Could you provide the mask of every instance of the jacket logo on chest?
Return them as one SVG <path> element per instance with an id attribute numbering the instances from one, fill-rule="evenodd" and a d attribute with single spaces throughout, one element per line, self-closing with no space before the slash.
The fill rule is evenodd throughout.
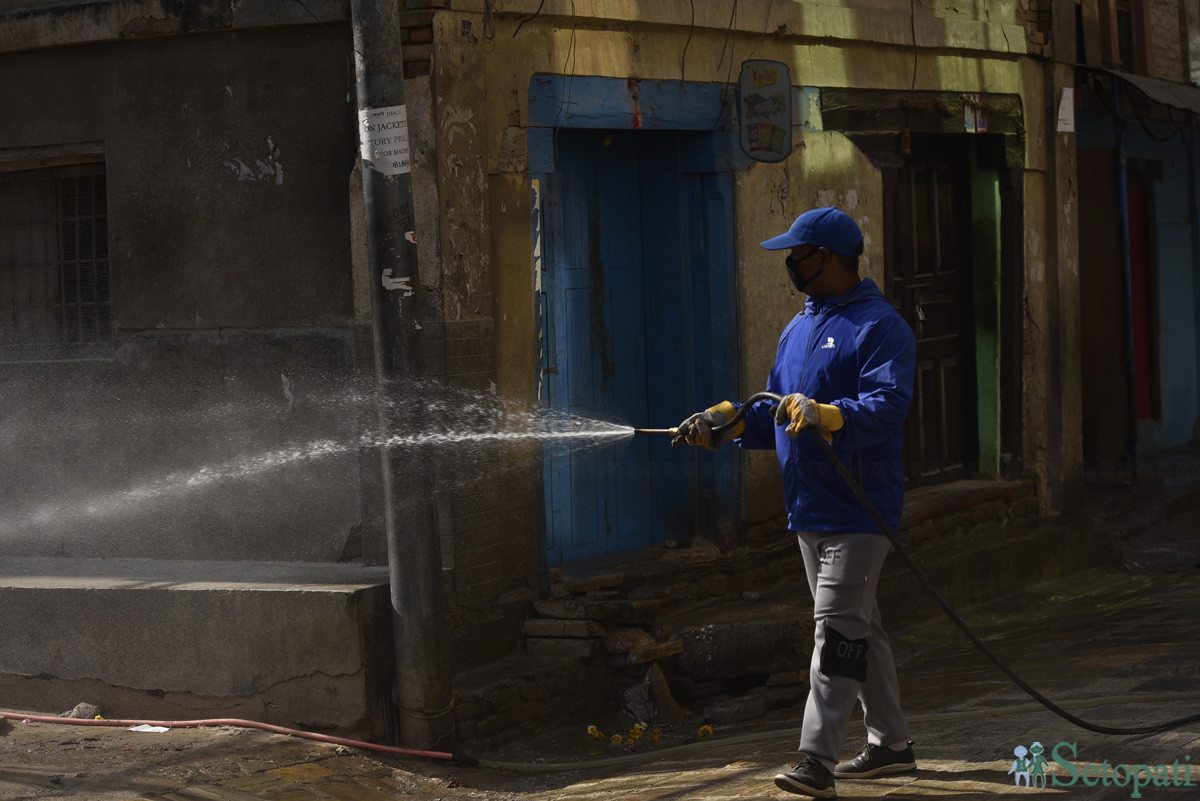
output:
<path id="1" fill-rule="evenodd" d="M 832 349 L 836 347 L 835 339 L 831 336 L 827 336 L 825 343 L 820 346 L 821 349 Z"/>

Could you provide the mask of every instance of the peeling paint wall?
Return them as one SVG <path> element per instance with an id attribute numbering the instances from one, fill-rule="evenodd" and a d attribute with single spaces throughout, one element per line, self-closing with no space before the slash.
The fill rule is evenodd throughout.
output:
<path id="1" fill-rule="evenodd" d="M 733 15 L 725 3 L 696 3 L 694 11 L 665 3 L 515 1 L 495 6 L 486 20 L 475 3 L 450 1 L 433 18 L 432 100 L 440 191 L 440 285 L 445 293 L 447 318 L 494 325 L 495 385 L 498 395 L 517 404 L 538 403 L 540 319 L 534 232 L 539 212 L 530 173 L 529 90 L 531 75 L 542 73 L 564 76 L 562 107 L 577 113 L 570 92 L 573 76 L 608 77 L 630 82 L 675 81 L 727 86 L 746 57 L 787 62 L 795 86 L 1000 94 L 1024 98 L 1026 184 L 1024 218 L 1015 224 L 1026 232 L 1024 252 L 1014 258 L 1032 283 L 1025 319 L 1027 399 L 1035 404 L 1053 396 L 1048 376 L 1071 350 L 1059 337 L 1057 310 L 1043 290 L 1051 279 L 1057 288 L 1065 244 L 1054 244 L 1073 230 L 1070 221 L 1059 231 L 1053 217 L 1072 212 L 1069 187 L 1060 190 L 1052 133 L 1046 132 L 1043 63 L 1030 58 L 1025 3 L 970 3 L 922 0 L 901 10 L 884 0 L 838 4 L 742 0 Z M 735 173 L 736 235 L 742 393 L 760 389 L 772 360 L 779 332 L 800 306 L 778 258 L 757 246 L 810 206 L 833 203 L 844 207 L 861 223 L 867 240 L 863 274 L 882 278 L 883 206 L 881 173 L 844 135 L 821 131 L 819 117 L 811 128 L 796 130 L 794 153 L 780 165 L 757 164 Z M 491 588 L 517 594 L 541 592 L 538 572 L 541 488 L 536 469 L 508 482 L 495 514 L 508 523 L 499 538 L 494 526 L 454 529 L 456 554 L 491 554 L 475 580 L 504 577 Z M 770 453 L 744 454 L 745 522 L 769 520 L 780 510 L 777 469 Z M 1047 486 L 1063 472 L 1061 449 L 1054 458 L 1039 450 L 1045 432 L 1062 426 L 1061 409 L 1031 413 L 1025 433 L 1027 455 Z M 645 122 L 647 108 L 631 114 L 626 127 Z M 1076 272 L 1067 265 L 1061 276 L 1065 291 Z M 520 463 L 525 454 L 505 453 L 500 460 Z"/>

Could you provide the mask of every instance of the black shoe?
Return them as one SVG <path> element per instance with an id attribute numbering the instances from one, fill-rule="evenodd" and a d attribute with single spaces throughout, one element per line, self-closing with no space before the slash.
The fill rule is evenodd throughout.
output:
<path id="1" fill-rule="evenodd" d="M 823 765 L 815 760 L 806 758 L 804 761 L 792 764 L 789 772 L 775 775 L 774 782 L 778 788 L 788 792 L 824 799 L 836 798 L 836 793 L 833 774 Z"/>
<path id="2" fill-rule="evenodd" d="M 911 772 L 917 769 L 911 740 L 903 751 L 895 751 L 885 746 L 867 744 L 854 759 L 836 765 L 834 775 L 840 778 L 864 779 L 885 775 Z"/>

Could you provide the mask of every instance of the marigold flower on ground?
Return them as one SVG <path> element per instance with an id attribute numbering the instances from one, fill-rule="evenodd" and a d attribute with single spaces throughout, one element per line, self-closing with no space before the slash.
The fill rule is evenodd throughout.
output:
<path id="1" fill-rule="evenodd" d="M 597 739 L 604 739 L 605 735 L 594 725 L 588 727 L 587 731 L 589 735 Z"/>
<path id="2" fill-rule="evenodd" d="M 708 737 L 713 735 L 713 730 L 711 726 L 707 724 L 700 726 L 698 731 L 697 736 L 702 738 L 704 737 Z"/>

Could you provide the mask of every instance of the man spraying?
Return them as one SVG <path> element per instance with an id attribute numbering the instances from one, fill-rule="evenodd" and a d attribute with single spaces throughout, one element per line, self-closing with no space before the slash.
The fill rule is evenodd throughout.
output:
<path id="1" fill-rule="evenodd" d="M 786 269 L 797 290 L 807 294 L 805 308 L 783 330 L 766 391 L 783 396 L 782 402 L 757 402 L 733 429 L 714 435 L 713 428 L 731 420 L 740 408 L 728 400 L 681 422 L 676 442 L 715 448 L 731 439 L 744 448 L 775 449 L 781 469 L 789 529 L 796 531 L 813 600 L 815 629 L 810 684 L 799 747 L 805 758 L 774 778 L 779 789 L 820 798 L 836 797 L 835 777 L 863 779 L 915 770 L 916 764 L 900 704 L 896 668 L 876 601 L 879 577 L 891 544 L 815 441 L 801 432 L 812 425 L 851 469 L 885 520 L 897 530 L 903 507 L 902 431 L 911 399 L 915 361 L 915 335 L 872 280 L 859 277 L 858 258 L 863 250 L 863 234 L 850 216 L 835 208 L 817 208 L 798 216 L 788 231 L 761 244 L 767 250 L 787 250 Z M 837 764 L 855 698 L 862 704 L 868 737 L 865 747 L 851 760 Z"/>

